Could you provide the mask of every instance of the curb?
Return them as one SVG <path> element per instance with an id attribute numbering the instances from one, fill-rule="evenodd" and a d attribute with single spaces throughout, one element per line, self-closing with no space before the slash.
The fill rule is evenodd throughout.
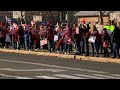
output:
<path id="1" fill-rule="evenodd" d="M 0 49 L 0 52 L 8 52 L 13 53 L 26 54 L 38 55 L 47 56 L 52 56 L 62 58 L 72 59 L 81 60 L 89 61 L 100 62 L 114 63 L 116 63 L 120 64 L 120 59 L 104 58 L 102 57 L 88 57 L 76 55 L 67 55 L 55 53 L 41 52 L 28 51 L 22 50 L 18 50 L 4 49 Z"/>

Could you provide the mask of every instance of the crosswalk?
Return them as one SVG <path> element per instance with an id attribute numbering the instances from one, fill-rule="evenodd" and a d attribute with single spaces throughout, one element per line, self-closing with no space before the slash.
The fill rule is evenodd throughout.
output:
<path id="1" fill-rule="evenodd" d="M 120 75 L 118 74 L 110 74 L 106 75 L 100 74 L 88 74 L 90 75 L 82 74 L 74 74 L 70 75 L 66 74 L 56 74 L 49 76 L 50 75 L 40 76 L 35 76 L 36 79 L 120 79 Z"/>
<path id="2" fill-rule="evenodd" d="M 0 73 L 1 80 L 3 78 L 4 78 L 8 79 L 6 78 L 11 79 L 9 78 L 14 79 L 120 79 L 120 74 L 100 74 L 98 73 L 86 74 L 81 73 L 77 74 L 79 73 L 75 74 L 76 73 L 70 74 L 65 74 L 61 73 L 57 74 L 46 75 L 42 75 L 34 76 L 35 75 L 31 76 L 15 76 L 11 75 L 3 74 Z"/>

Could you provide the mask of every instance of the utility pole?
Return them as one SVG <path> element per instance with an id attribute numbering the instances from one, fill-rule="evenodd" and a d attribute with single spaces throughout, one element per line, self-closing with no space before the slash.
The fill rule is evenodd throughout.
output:
<path id="1" fill-rule="evenodd" d="M 21 24 L 25 24 L 24 18 L 23 17 L 23 11 L 21 11 Z"/>
<path id="2" fill-rule="evenodd" d="M 100 21 L 103 25 L 103 16 L 102 11 L 99 11 L 99 17 L 100 18 L 99 21 L 100 19 L 99 23 Z"/>
<path id="3" fill-rule="evenodd" d="M 68 14 L 69 16 L 68 10 L 66 16 L 67 24 L 69 24 L 69 18 Z"/>
<path id="4" fill-rule="evenodd" d="M 62 20 L 62 14 L 60 10 L 60 25 Z"/>

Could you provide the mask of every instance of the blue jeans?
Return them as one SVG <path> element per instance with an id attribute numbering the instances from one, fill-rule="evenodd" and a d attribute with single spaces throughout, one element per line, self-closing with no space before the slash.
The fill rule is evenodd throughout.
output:
<path id="1" fill-rule="evenodd" d="M 48 43 L 48 49 L 51 53 L 51 48 L 53 52 L 54 50 L 55 52 L 54 40 L 49 40 Z"/>
<path id="2" fill-rule="evenodd" d="M 24 38 L 20 37 L 18 39 L 18 49 L 19 49 L 22 47 L 20 46 L 24 44 Z"/>
<path id="3" fill-rule="evenodd" d="M 24 41 L 25 45 L 25 49 L 29 48 L 29 41 L 27 40 Z"/>
<path id="4" fill-rule="evenodd" d="M 77 50 L 76 53 L 80 54 L 81 53 L 80 48 L 80 41 L 78 41 L 76 42 L 76 46 Z"/>
<path id="5" fill-rule="evenodd" d="M 89 45 L 88 38 L 84 37 L 84 39 L 85 51 L 86 55 L 89 55 Z"/>
<path id="6" fill-rule="evenodd" d="M 68 48 L 68 50 L 69 54 L 70 52 L 70 44 L 66 44 L 65 42 L 64 51 L 66 52 Z"/>
<path id="7" fill-rule="evenodd" d="M 81 54 L 85 53 L 84 49 L 85 45 L 84 47 L 85 44 L 83 39 L 82 43 L 83 41 L 83 45 L 81 46 L 80 47 L 80 52 Z"/>
<path id="8" fill-rule="evenodd" d="M 60 46 L 60 52 L 62 53 L 64 50 L 64 46 L 65 46 L 63 42 Z"/>
<path id="9" fill-rule="evenodd" d="M 15 48 L 15 35 L 13 35 L 11 36 L 12 40 L 11 38 L 11 44 L 12 48 Z"/>
<path id="10" fill-rule="evenodd" d="M 95 53 L 94 52 L 94 43 L 91 42 L 92 52 L 93 57 Z"/>
<path id="11" fill-rule="evenodd" d="M 113 43 L 113 56 L 115 57 L 119 56 L 119 44 L 115 43 Z"/>
<path id="12" fill-rule="evenodd" d="M 94 45 L 97 57 L 99 54 L 100 44 L 98 43 L 94 43 Z"/>

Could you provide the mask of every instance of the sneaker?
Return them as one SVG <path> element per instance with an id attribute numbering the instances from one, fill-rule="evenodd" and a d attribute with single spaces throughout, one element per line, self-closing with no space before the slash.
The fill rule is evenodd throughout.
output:
<path id="1" fill-rule="evenodd" d="M 119 56 L 117 56 L 116 59 L 119 59 Z"/>
<path id="2" fill-rule="evenodd" d="M 80 53 L 76 53 L 73 55 L 80 55 Z"/>
<path id="3" fill-rule="evenodd" d="M 68 52 L 63 53 L 66 55 L 67 53 Z"/>
<path id="4" fill-rule="evenodd" d="M 94 57 L 96 55 L 91 55 L 91 57 Z"/>
<path id="5" fill-rule="evenodd" d="M 90 56 L 87 54 L 85 54 L 85 56 Z"/>
<path id="6" fill-rule="evenodd" d="M 114 56 L 110 57 L 113 58 L 117 58 Z"/>
<path id="7" fill-rule="evenodd" d="M 96 55 L 96 57 L 99 57 L 99 55 Z"/>

